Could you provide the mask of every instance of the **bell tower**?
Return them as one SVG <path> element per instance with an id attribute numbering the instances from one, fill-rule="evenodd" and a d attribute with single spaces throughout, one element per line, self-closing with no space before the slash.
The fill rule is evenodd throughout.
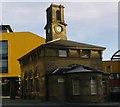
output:
<path id="1" fill-rule="evenodd" d="M 52 41 L 53 40 L 61 38 L 59 39 L 64 40 L 68 39 L 67 38 L 66 35 L 66 27 L 67 25 L 64 20 L 64 6 L 60 5 L 51 4 L 50 7 L 48 7 L 46 11 L 47 17 L 47 23 L 44 29 L 46 30 L 46 42 Z"/>

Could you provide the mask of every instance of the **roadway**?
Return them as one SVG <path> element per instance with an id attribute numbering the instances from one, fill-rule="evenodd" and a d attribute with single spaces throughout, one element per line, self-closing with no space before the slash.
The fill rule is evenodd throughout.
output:
<path id="1" fill-rule="evenodd" d="M 19 99 L 13 100 L 7 99 L 3 99 L 2 102 L 1 107 L 120 107 L 120 102 L 118 103 L 119 102 L 115 102 L 101 103 L 75 103 L 61 102 L 43 102 L 39 100 L 25 100 Z"/>

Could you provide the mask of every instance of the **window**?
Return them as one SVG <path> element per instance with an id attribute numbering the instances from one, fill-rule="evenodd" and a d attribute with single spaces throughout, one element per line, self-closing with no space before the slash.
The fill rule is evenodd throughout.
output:
<path id="1" fill-rule="evenodd" d="M 67 57 L 67 50 L 64 50 L 60 49 L 59 52 L 59 57 Z"/>
<path id="2" fill-rule="evenodd" d="M 31 78 L 30 81 L 30 92 L 33 92 L 33 78 Z"/>
<path id="3" fill-rule="evenodd" d="M 73 95 L 80 95 L 80 83 L 79 79 L 72 79 L 72 85 L 73 91 Z"/>
<path id="4" fill-rule="evenodd" d="M 60 11 L 58 9 L 56 12 L 56 20 L 61 20 L 61 18 Z"/>
<path id="5" fill-rule="evenodd" d="M 64 78 L 58 78 L 58 83 L 63 83 L 65 81 Z"/>
<path id="6" fill-rule="evenodd" d="M 39 92 L 40 90 L 40 82 L 39 78 L 40 76 L 38 68 L 36 66 L 35 75 L 35 82 L 34 80 L 35 88 L 35 92 Z"/>
<path id="7" fill-rule="evenodd" d="M 7 59 L 3 59 L 1 60 L 0 61 L 0 67 L 2 71 L 7 71 L 8 63 Z"/>
<path id="8" fill-rule="evenodd" d="M 113 73 L 110 75 L 110 79 L 120 79 L 120 73 Z"/>
<path id="9" fill-rule="evenodd" d="M 25 93 L 28 91 L 28 75 L 26 71 L 24 74 L 24 78 L 23 89 Z"/>
<path id="10" fill-rule="evenodd" d="M 0 47 L 0 54 L 5 55 L 3 54 L 7 54 L 8 50 L 7 52 L 7 47 Z"/>
<path id="11" fill-rule="evenodd" d="M 7 67 L 8 66 L 7 61 L 6 59 L 2 59 L 1 61 L 0 59 L 0 67 Z"/>
<path id="12" fill-rule="evenodd" d="M 39 78 L 35 78 L 35 92 L 39 92 L 40 90 L 40 83 Z"/>
<path id="13" fill-rule="evenodd" d="M 117 73 L 117 79 L 120 79 L 120 73 Z"/>
<path id="14" fill-rule="evenodd" d="M 82 50 L 81 54 L 81 58 L 89 58 L 90 56 L 90 50 Z"/>
<path id="15" fill-rule="evenodd" d="M 105 72 L 112 72 L 112 66 L 110 65 L 106 66 L 105 67 Z"/>
<path id="16" fill-rule="evenodd" d="M 91 95 L 97 95 L 97 80 L 95 78 L 91 77 L 90 81 L 91 87 Z"/>
<path id="17" fill-rule="evenodd" d="M 27 80 L 28 78 L 27 72 L 25 72 L 24 75 L 24 79 Z"/>
<path id="18" fill-rule="evenodd" d="M 110 76 L 110 79 L 115 79 L 115 77 L 112 73 Z"/>
<path id="19" fill-rule="evenodd" d="M 33 75 L 31 70 L 28 75 L 28 88 L 30 92 L 33 92 Z"/>
<path id="20" fill-rule="evenodd" d="M 6 41 L 0 41 L 0 73 L 7 73 L 8 71 L 8 42 Z"/>
<path id="21" fill-rule="evenodd" d="M 39 78 L 40 76 L 39 70 L 38 67 L 36 67 L 35 72 L 34 76 L 35 74 L 35 78 Z"/>
<path id="22" fill-rule="evenodd" d="M 22 88 L 25 93 L 29 90 L 28 89 L 27 80 L 24 80 L 23 87 Z"/>
<path id="23" fill-rule="evenodd" d="M 103 79 L 102 82 L 103 91 L 103 95 L 106 95 L 107 93 L 107 84 L 105 79 Z"/>

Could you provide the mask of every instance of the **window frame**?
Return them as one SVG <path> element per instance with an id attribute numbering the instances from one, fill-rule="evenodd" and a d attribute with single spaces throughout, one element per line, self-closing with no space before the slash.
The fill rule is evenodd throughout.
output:
<path id="1" fill-rule="evenodd" d="M 58 49 L 58 56 L 61 57 L 68 57 L 68 50 L 66 49 Z M 64 53 L 63 54 L 63 52 L 64 52 Z"/>
<path id="2" fill-rule="evenodd" d="M 59 10 L 56 10 L 56 20 L 60 21 L 61 19 L 61 14 Z"/>
<path id="3" fill-rule="evenodd" d="M 73 78 L 72 81 L 72 94 L 75 96 L 79 96 L 80 94 L 80 82 L 79 78 Z M 77 81 L 77 82 L 76 83 L 76 81 Z"/>
<path id="4" fill-rule="evenodd" d="M 0 69 L 0 73 L 8 73 L 8 40 L 0 40 L 0 57 L 2 67 L 1 65 Z M 3 61 L 4 60 L 6 60 L 6 64 L 4 64 L 5 65 L 7 66 L 3 66 Z M 2 51 L 5 50 L 5 52 Z"/>
<path id="5" fill-rule="evenodd" d="M 90 58 L 90 50 L 86 49 L 82 49 L 80 53 L 80 57 L 83 58 L 88 59 L 86 58 Z"/>
<path id="6" fill-rule="evenodd" d="M 40 76 L 40 75 L 38 67 L 36 67 L 34 74 L 34 82 L 35 92 L 40 92 L 40 78 L 39 80 Z"/>
<path id="7" fill-rule="evenodd" d="M 98 95 L 98 83 L 96 82 L 98 82 L 96 78 L 95 77 L 91 77 L 90 80 L 90 91 L 91 95 Z"/>

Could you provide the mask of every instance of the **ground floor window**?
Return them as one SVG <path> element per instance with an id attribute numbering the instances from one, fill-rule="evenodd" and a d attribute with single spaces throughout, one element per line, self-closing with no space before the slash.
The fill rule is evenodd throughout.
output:
<path id="1" fill-rule="evenodd" d="M 39 67 L 36 67 L 35 72 L 34 76 L 35 74 L 34 82 L 35 88 L 35 92 L 39 92 L 40 90 L 40 78 L 39 80 L 40 76 L 40 72 L 38 68 Z"/>
<path id="2" fill-rule="evenodd" d="M 106 80 L 103 79 L 102 81 L 103 91 L 103 95 L 107 95 L 107 85 Z"/>
<path id="3" fill-rule="evenodd" d="M 58 78 L 58 83 L 63 83 L 65 81 L 64 78 Z"/>
<path id="4" fill-rule="evenodd" d="M 33 74 L 31 69 L 30 72 L 28 74 L 28 86 L 29 92 L 33 92 L 33 87 L 34 89 L 33 84 Z"/>
<path id="5" fill-rule="evenodd" d="M 30 84 L 29 84 L 30 86 L 30 92 L 33 92 L 33 79 L 30 79 L 29 83 L 30 82 Z"/>
<path id="6" fill-rule="evenodd" d="M 39 92 L 40 90 L 40 82 L 38 78 L 35 78 L 35 92 Z"/>
<path id="7" fill-rule="evenodd" d="M 91 91 L 91 95 L 97 95 L 97 79 L 93 77 L 91 77 L 90 81 Z"/>
<path id="8" fill-rule="evenodd" d="M 73 95 L 80 95 L 80 83 L 79 79 L 72 79 L 72 85 L 73 91 Z"/>

